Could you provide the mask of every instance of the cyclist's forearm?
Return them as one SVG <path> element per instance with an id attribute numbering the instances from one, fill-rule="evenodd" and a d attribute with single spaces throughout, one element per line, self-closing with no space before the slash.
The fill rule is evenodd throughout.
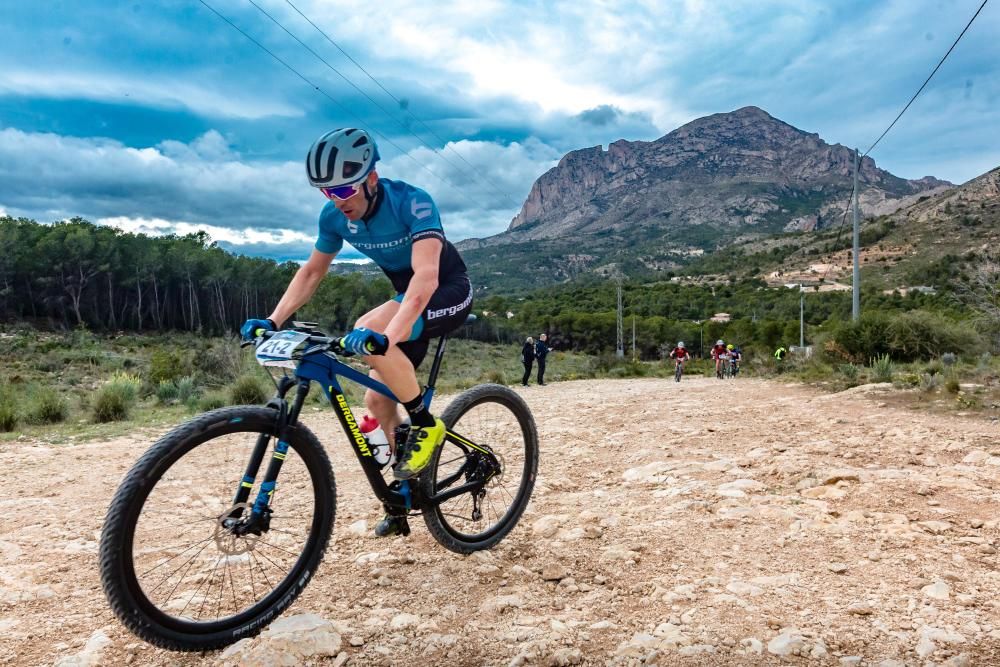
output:
<path id="1" fill-rule="evenodd" d="M 282 297 L 269 317 L 279 328 L 286 321 L 302 306 L 309 301 L 317 289 L 325 274 L 303 266 L 296 273 Z"/>

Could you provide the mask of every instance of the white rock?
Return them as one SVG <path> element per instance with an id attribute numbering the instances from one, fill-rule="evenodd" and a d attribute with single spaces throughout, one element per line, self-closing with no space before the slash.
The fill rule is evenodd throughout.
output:
<path id="1" fill-rule="evenodd" d="M 925 597 L 937 600 L 945 601 L 950 599 L 950 586 L 941 580 L 933 584 L 925 586 L 921 589 L 922 592 Z"/>
<path id="2" fill-rule="evenodd" d="M 718 486 L 716 492 L 720 495 L 726 497 L 741 498 L 747 496 L 746 492 L 760 490 L 766 488 L 764 484 L 756 480 L 750 479 L 738 479 Z"/>
<path id="3" fill-rule="evenodd" d="M 365 536 L 368 532 L 368 527 L 366 519 L 362 519 L 352 523 L 348 528 L 349 533 L 356 536 Z"/>
<path id="4" fill-rule="evenodd" d="M 557 650 L 547 658 L 546 664 L 550 667 L 564 667 L 581 664 L 583 660 L 582 652 L 576 648 L 562 648 Z"/>
<path id="5" fill-rule="evenodd" d="M 767 648 L 769 653 L 780 656 L 786 656 L 790 655 L 797 650 L 801 651 L 805 646 L 805 641 L 802 635 L 794 628 L 783 629 L 775 638 L 768 642 Z"/>
<path id="6" fill-rule="evenodd" d="M 663 645 L 673 647 L 690 644 L 691 640 L 685 635 L 677 625 L 668 622 L 662 623 L 653 631 L 653 635 L 659 638 Z"/>
<path id="7" fill-rule="evenodd" d="M 302 614 L 280 618 L 269 626 L 259 637 L 243 644 L 240 650 L 230 653 L 222 659 L 225 665 L 238 665 L 242 667 L 293 667 L 316 658 L 333 657 L 340 653 L 341 637 L 333 623 L 315 614 Z"/>
<path id="8" fill-rule="evenodd" d="M 971 659 L 968 654 L 963 653 L 946 660 L 942 665 L 942 667 L 968 667 L 972 664 Z"/>
<path id="9" fill-rule="evenodd" d="M 553 515 L 547 515 L 533 521 L 532 530 L 535 536 L 547 538 L 555 536 L 558 531 L 563 519 L 561 516 Z"/>
<path id="10" fill-rule="evenodd" d="M 618 626 L 607 620 L 602 620 L 594 623 L 588 626 L 589 629 L 594 630 L 601 630 L 612 629 Z"/>
<path id="11" fill-rule="evenodd" d="M 496 614 L 510 608 L 520 608 L 525 605 L 521 597 L 517 595 L 504 595 L 502 596 L 497 596 L 486 601 L 480 607 L 482 612 L 486 614 Z"/>
<path id="12" fill-rule="evenodd" d="M 390 628 L 395 629 L 402 629 L 418 625 L 420 620 L 417 615 L 406 613 L 400 613 L 393 617 L 390 622 Z"/>
<path id="13" fill-rule="evenodd" d="M 763 654 L 764 645 L 759 639 L 750 637 L 741 640 L 740 644 L 744 647 L 746 652 L 756 654 Z"/>
<path id="14" fill-rule="evenodd" d="M 740 596 L 756 596 L 763 593 L 765 589 L 750 583 L 737 580 L 733 580 L 725 587 L 731 592 Z"/>
<path id="15" fill-rule="evenodd" d="M 111 644 L 111 640 L 103 630 L 99 629 L 94 631 L 88 639 L 83 649 L 75 655 L 61 658 L 55 662 L 55 667 L 95 667 L 103 663 L 103 653 L 107 646 Z"/>

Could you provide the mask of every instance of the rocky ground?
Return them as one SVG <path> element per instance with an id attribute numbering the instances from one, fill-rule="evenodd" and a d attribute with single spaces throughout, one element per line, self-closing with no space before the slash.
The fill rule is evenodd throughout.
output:
<path id="1" fill-rule="evenodd" d="M 26 441 L 3 444 L 0 455 L 6 490 L 0 524 L 0 663 L 16 665 L 154 664 L 513 665 L 750 665 L 767 664 L 922 665 L 1000 665 L 1000 569 L 997 558 L 1000 455 L 997 423 L 980 418 L 934 416 L 888 405 L 876 387 L 827 396 L 802 386 L 741 379 L 735 383 L 687 377 L 681 385 L 667 380 L 581 381 L 520 389 L 534 411 L 541 438 L 541 460 L 535 496 L 520 526 L 497 549 L 464 558 L 440 548 L 417 519 L 411 537 L 377 540 L 369 531 L 380 513 L 331 413 L 310 413 L 306 419 L 329 447 L 339 485 L 337 526 L 324 563 L 302 597 L 263 637 L 214 654 L 176 654 L 149 647 L 126 632 L 111 615 L 100 588 L 96 565 L 97 541 L 108 499 L 128 466 L 159 434 L 144 432 L 109 442 L 54 446 Z"/>

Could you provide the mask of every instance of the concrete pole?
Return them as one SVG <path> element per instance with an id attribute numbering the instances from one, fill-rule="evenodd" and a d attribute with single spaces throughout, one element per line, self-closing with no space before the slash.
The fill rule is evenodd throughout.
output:
<path id="1" fill-rule="evenodd" d="M 800 287 L 800 350 L 804 350 L 805 345 L 804 344 L 804 293 L 801 292 L 801 285 Z"/>
<path id="2" fill-rule="evenodd" d="M 852 301 L 852 319 L 856 321 L 860 316 L 860 242 L 859 219 L 858 196 L 858 173 L 859 167 L 858 148 L 855 149 L 854 172 L 853 217 L 853 268 Z"/>

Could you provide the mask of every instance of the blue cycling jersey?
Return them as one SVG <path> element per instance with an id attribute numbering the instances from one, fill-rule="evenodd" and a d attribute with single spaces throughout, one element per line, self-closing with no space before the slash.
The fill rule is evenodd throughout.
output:
<path id="1" fill-rule="evenodd" d="M 413 273 L 411 259 L 413 242 L 427 238 L 438 238 L 443 245 L 439 270 L 439 282 L 467 270 L 456 248 L 445 238 L 436 204 L 426 192 L 404 182 L 380 178 L 375 206 L 369 215 L 359 221 L 350 221 L 331 201 L 324 206 L 319 219 L 319 233 L 315 246 L 320 252 L 334 254 L 341 250 L 344 240 L 372 260 L 382 269 L 398 292 L 405 292 Z"/>

